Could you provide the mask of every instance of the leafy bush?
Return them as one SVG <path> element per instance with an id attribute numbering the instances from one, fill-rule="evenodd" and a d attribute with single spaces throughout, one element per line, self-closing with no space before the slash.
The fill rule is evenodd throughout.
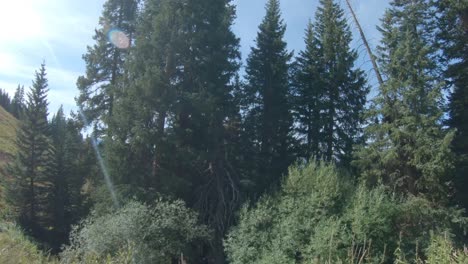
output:
<path id="1" fill-rule="evenodd" d="M 426 264 L 463 264 L 468 263 L 468 255 L 466 251 L 456 250 L 453 245 L 451 240 L 448 237 L 446 233 L 443 235 L 432 235 L 431 239 L 431 243 L 427 249 L 427 259 Z"/>
<path id="2" fill-rule="evenodd" d="M 311 247 L 311 240 L 316 233 L 317 226 L 324 226 L 328 222 L 339 212 L 343 210 L 344 202 L 349 195 L 347 191 L 350 185 L 347 181 L 340 179 L 338 172 L 333 166 L 313 162 L 306 166 L 297 166 L 290 169 L 289 177 L 285 179 L 282 189 L 279 193 L 264 197 L 253 207 L 245 206 L 241 211 L 241 218 L 238 226 L 234 228 L 225 241 L 226 252 L 231 263 L 290 263 L 307 257 L 309 251 L 320 249 L 316 247 Z M 330 225 L 324 237 L 317 237 L 316 239 L 328 240 L 332 225 Z M 329 244 L 316 243 L 321 246 Z"/>
<path id="3" fill-rule="evenodd" d="M 185 207 L 184 203 L 180 201 L 168 202 L 160 199 L 152 206 L 133 201 L 128 203 L 120 209 L 106 215 L 100 216 L 93 215 L 87 219 L 80 225 L 74 228 L 71 237 L 71 245 L 66 247 L 61 255 L 62 259 L 65 263 L 70 263 L 90 261 L 94 259 L 105 259 L 109 257 L 116 257 L 117 253 L 123 255 L 125 260 L 126 252 L 130 252 L 131 258 L 137 263 L 170 263 L 171 259 L 177 257 L 182 253 L 186 254 L 194 242 L 200 241 L 205 242 L 209 240 L 210 233 L 206 226 L 197 224 L 197 214 Z"/>
<path id="4" fill-rule="evenodd" d="M 466 220 L 458 209 L 440 207 L 421 197 L 399 197 L 382 186 L 370 189 L 362 185 L 355 185 L 340 173 L 333 165 L 313 162 L 307 165 L 300 165 L 293 167 L 278 193 L 263 197 L 256 205 L 244 207 L 241 211 L 239 224 L 232 229 L 225 241 L 225 250 L 232 264 L 241 263 L 391 263 L 398 259 L 399 252 L 408 259 L 424 258 L 427 252 L 423 249 L 430 247 L 431 231 L 441 233 L 456 226 L 466 226 Z"/>

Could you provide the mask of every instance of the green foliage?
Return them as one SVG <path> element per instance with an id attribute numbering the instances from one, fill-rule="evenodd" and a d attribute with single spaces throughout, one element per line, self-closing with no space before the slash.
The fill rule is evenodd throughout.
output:
<path id="1" fill-rule="evenodd" d="M 198 210 L 203 220 L 215 230 L 216 242 L 211 245 L 218 258 L 223 260 L 221 238 L 232 223 L 239 199 L 238 174 L 233 164 L 240 155 L 233 141 L 237 138 L 238 128 L 231 125 L 239 116 L 233 97 L 234 77 L 239 68 L 238 40 L 231 29 L 235 14 L 230 0 L 219 1 L 205 0 L 195 1 L 149 0 L 143 2 L 137 25 L 134 46 L 125 66 L 125 70 L 128 74 L 117 83 L 126 89 L 120 89 L 108 131 L 109 137 L 104 140 L 105 156 L 116 184 L 120 186 L 130 186 L 136 193 L 142 190 L 146 193 L 161 193 L 184 199 L 193 208 Z"/>
<path id="2" fill-rule="evenodd" d="M 234 227 L 225 241 L 226 252 L 231 263 L 322 263 L 338 263 L 342 260 L 346 263 L 358 263 L 361 258 L 367 263 L 378 263 L 408 259 L 415 259 L 419 256 L 423 256 L 425 252 L 417 252 L 429 246 L 431 230 L 442 232 L 461 226 L 465 227 L 467 223 L 460 210 L 441 207 L 423 198 L 411 197 L 402 197 L 391 192 L 384 186 L 370 189 L 362 185 L 355 186 L 344 177 L 333 165 L 321 164 L 312 161 L 310 164 L 293 167 L 278 193 L 263 197 L 255 206 L 242 208 L 238 226 Z"/>
<path id="3" fill-rule="evenodd" d="M 465 247 L 465 251 L 457 250 L 454 247 L 449 237 L 447 237 L 447 232 L 443 235 L 431 235 L 431 242 L 427 250 L 427 261 L 424 263 L 431 264 L 458 264 L 467 263 L 468 259 L 468 255 Z"/>
<path id="4" fill-rule="evenodd" d="M 0 88 L 0 107 L 1 107 L 9 112 L 11 112 L 12 107 L 11 104 L 11 99 L 8 93 L 4 90 Z"/>
<path id="5" fill-rule="evenodd" d="M 252 208 L 244 207 L 241 212 L 240 222 L 231 232 L 225 242 L 226 251 L 229 259 L 232 263 L 272 263 L 284 263 L 293 262 L 297 259 L 312 259 L 306 254 L 313 252 L 319 255 L 324 254 L 328 257 L 328 252 L 318 252 L 322 246 L 327 250 L 331 233 L 326 232 L 332 230 L 334 226 L 325 224 L 326 221 L 333 223 L 333 217 L 342 207 L 350 184 L 340 179 L 334 166 L 312 162 L 308 165 L 293 167 L 290 171 L 289 177 L 284 181 L 282 190 L 278 194 L 264 197 Z M 310 244 L 311 239 L 316 234 L 316 230 L 319 226 L 328 228 L 327 231 L 321 230 L 317 233 L 324 236 L 317 236 L 316 246 Z"/>
<path id="6" fill-rule="evenodd" d="M 83 169 L 90 169 L 83 166 L 84 144 L 80 131 L 81 127 L 74 120 L 66 118 L 61 107 L 55 116 L 54 115 L 50 123 L 50 136 L 53 148 L 52 163 L 52 167 L 48 175 L 47 179 L 51 186 L 49 193 L 47 197 L 49 206 L 47 213 L 50 217 L 50 227 L 53 237 L 50 242 L 52 247 L 57 250 L 67 241 L 71 226 L 77 222 L 83 214 L 83 196 L 81 192 L 84 181 Z"/>
<path id="7" fill-rule="evenodd" d="M 20 119 L 22 118 L 25 110 L 26 106 L 24 95 L 24 86 L 18 85 L 18 86 L 12 99 L 9 95 L 5 90 L 1 89 L 0 90 L 0 106 L 14 116 L 15 118 Z"/>
<path id="8" fill-rule="evenodd" d="M 283 174 L 287 173 L 287 169 L 293 160 L 290 149 L 292 141 L 291 130 L 293 120 L 290 111 L 291 106 L 290 81 L 290 68 L 292 53 L 287 50 L 287 44 L 284 40 L 286 25 L 281 17 L 280 4 L 279 0 L 269 0 L 266 5 L 266 14 L 260 26 L 256 39 L 256 46 L 251 48 L 246 67 L 246 83 L 242 90 L 241 106 L 244 114 L 244 126 L 246 130 L 248 140 L 246 148 L 252 148 L 253 156 L 249 158 L 253 165 L 252 177 L 255 182 L 257 192 L 262 193 L 271 186 L 278 184 Z"/>
<path id="9" fill-rule="evenodd" d="M 170 263 L 171 259 L 178 257 L 182 253 L 190 256 L 191 246 L 196 247 L 196 243 L 206 243 L 210 238 L 210 233 L 206 226 L 198 224 L 196 213 L 186 208 L 183 202 L 179 201 L 170 202 L 159 200 L 152 206 L 131 201 L 121 208 L 109 214 L 101 216 L 91 216 L 73 230 L 71 237 L 71 245 L 66 247 L 61 255 L 63 261 L 67 263 L 96 258 L 105 258 L 109 255 L 115 257 L 117 252 L 131 252 L 132 257 L 136 263 Z"/>
<path id="10" fill-rule="evenodd" d="M 19 84 L 12 99 L 11 104 L 11 112 L 16 118 L 21 119 L 24 117 L 26 106 L 26 104 L 24 96 L 24 86 L 21 86 Z"/>
<path id="11" fill-rule="evenodd" d="M 3 108 L 0 106 L 0 130 L 2 131 L 2 135 L 0 137 L 0 167 L 7 161 L 16 154 L 15 137 L 16 139 L 16 131 L 19 125 L 17 120 Z"/>
<path id="12" fill-rule="evenodd" d="M 17 151 L 17 147 L 15 143 L 16 136 L 17 130 L 19 125 L 17 120 L 9 113 L 2 107 L 0 105 L 0 130 L 2 134 L 0 136 L 0 218 L 10 213 L 10 208 L 8 208 L 8 204 L 6 201 L 6 183 L 11 177 L 6 171 L 6 166 L 15 156 Z"/>
<path id="13" fill-rule="evenodd" d="M 349 164 L 354 145 L 358 143 L 363 121 L 363 112 L 367 94 L 369 90 L 365 83 L 364 71 L 355 68 L 355 62 L 358 57 L 357 52 L 351 48 L 352 36 L 351 31 L 345 17 L 344 12 L 334 0 L 321 0 L 316 14 L 315 23 L 309 22 L 305 37 L 306 49 L 299 54 L 295 71 L 294 94 L 295 95 L 293 108 L 297 122 L 296 129 L 301 141 L 302 155 L 307 159 L 314 156 L 330 161 L 338 161 L 344 165 Z"/>
<path id="14" fill-rule="evenodd" d="M 87 52 L 83 57 L 86 64 L 86 74 L 78 78 L 77 84 L 80 94 L 77 99 L 77 103 L 90 124 L 85 125 L 92 125 L 96 135 L 101 135 L 105 132 L 104 130 L 108 125 L 113 112 L 114 104 L 117 99 L 115 95 L 119 84 L 118 81 L 124 74 L 123 66 L 128 55 L 128 49 L 122 49 L 113 45 L 108 38 L 112 30 L 122 30 L 129 39 L 129 43 L 132 44 L 135 28 L 136 18 L 139 0 L 120 1 L 114 0 L 108 0 L 104 5 L 104 9 L 99 22 L 99 27 L 95 32 L 93 38 L 96 42 L 94 45 L 87 48 Z"/>
<path id="15" fill-rule="evenodd" d="M 383 86 L 379 88 L 379 95 L 373 100 L 369 115 L 369 124 L 366 130 L 367 146 L 361 148 L 356 163 L 362 170 L 367 182 L 372 185 L 382 182 L 399 192 L 417 195 L 423 194 L 433 201 L 447 202 L 451 196 L 450 183 L 454 158 L 450 147 L 454 135 L 453 131 L 445 129 L 442 124 L 444 99 L 442 92 L 443 78 L 437 74 L 439 69 L 435 59 L 436 51 L 433 41 L 433 14 L 428 1 L 393 1 L 382 20 L 381 31 L 383 35 L 379 57 L 382 71 L 387 78 Z"/>
<path id="16" fill-rule="evenodd" d="M 6 180 L 7 193 L 6 197 L 13 210 L 18 221 L 25 230 L 37 238 L 40 237 L 49 224 L 46 212 L 47 208 L 47 203 L 46 199 L 49 186 L 47 180 L 47 176 L 50 171 L 51 165 L 51 143 L 48 137 L 49 133 L 49 127 L 47 117 L 48 113 L 47 111 L 48 103 L 47 99 L 48 85 L 48 81 L 46 75 L 45 65 L 42 64 L 40 70 L 36 73 L 31 90 L 28 94 L 28 101 L 24 119 L 17 133 L 16 145 L 18 152 L 16 158 L 7 168 L 7 174 L 12 177 Z"/>
<path id="17" fill-rule="evenodd" d="M 456 196 L 462 205 L 468 209 L 468 196 L 465 190 L 468 185 L 467 177 L 468 171 L 468 121 L 468 87 L 468 1 L 451 1 L 437 1 L 435 4 L 438 9 L 440 16 L 438 21 L 438 25 L 440 30 L 438 37 L 439 44 L 443 52 L 443 62 L 448 65 L 445 71 L 445 76 L 449 85 L 452 90 L 450 97 L 449 112 L 449 118 L 448 123 L 450 127 L 456 129 L 456 133 L 452 146 L 453 151 L 457 154 L 457 158 L 455 174 L 455 187 L 457 191 Z"/>
<path id="18" fill-rule="evenodd" d="M 59 263 L 55 259 L 46 257 L 44 253 L 38 249 L 38 246 L 32 242 L 29 238 L 24 235 L 20 228 L 13 224 L 1 222 L 0 225 L 0 263 L 5 264 L 48 264 Z"/>

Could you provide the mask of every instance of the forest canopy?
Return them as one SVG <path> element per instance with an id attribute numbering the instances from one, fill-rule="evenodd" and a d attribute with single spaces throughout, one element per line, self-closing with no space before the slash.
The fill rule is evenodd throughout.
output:
<path id="1" fill-rule="evenodd" d="M 240 40 L 233 30 L 237 7 L 229 0 L 106 0 L 93 41 L 83 56 L 87 69 L 77 80 L 77 111 L 69 114 L 62 109 L 50 114 L 48 69 L 44 61 L 36 72 L 29 90 L 19 85 L 13 96 L 0 89 L 0 106 L 11 114 L 1 112 L 0 120 L 8 124 L 9 143 L 0 145 L 0 251 L 7 250 L 6 256 L 33 256 L 38 263 L 357 263 L 466 263 L 468 192 L 468 0 L 392 0 L 377 28 L 382 37 L 377 48 L 370 46 L 362 29 L 359 36 L 353 36 L 352 27 L 360 27 L 359 20 L 348 1 L 319 0 L 317 10 L 310 10 L 311 20 L 304 27 L 304 49 L 295 53 L 289 50 L 285 35 L 287 27 L 281 11 L 287 1 L 268 0 L 254 43 L 243 64 L 240 51 Z M 366 53 L 375 71 L 364 70 L 358 61 L 360 51 L 353 43 L 357 38 L 367 45 Z M 374 73 L 379 81 L 376 86 L 369 83 Z"/>

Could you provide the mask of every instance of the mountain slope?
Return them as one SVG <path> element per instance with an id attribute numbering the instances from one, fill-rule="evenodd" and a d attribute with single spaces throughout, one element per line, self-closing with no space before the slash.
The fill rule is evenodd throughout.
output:
<path id="1" fill-rule="evenodd" d="M 0 166 L 13 157 L 16 151 L 15 143 L 16 135 L 16 130 L 18 126 L 18 121 L 9 113 L 5 109 L 0 106 Z"/>
<path id="2" fill-rule="evenodd" d="M 16 133 L 19 122 L 10 114 L 6 110 L 0 106 L 0 218 L 1 216 L 1 211 L 5 211 L 6 205 L 4 199 L 4 193 L 2 184 L 5 176 L 3 168 L 8 161 L 12 160 L 16 152 L 15 139 L 16 141 Z"/>

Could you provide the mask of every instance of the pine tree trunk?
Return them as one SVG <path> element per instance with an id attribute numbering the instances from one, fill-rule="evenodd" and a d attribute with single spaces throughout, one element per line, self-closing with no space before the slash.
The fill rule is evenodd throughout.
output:
<path id="1" fill-rule="evenodd" d="M 35 181 L 36 167 L 35 146 L 33 143 L 32 147 L 31 154 L 30 175 L 29 174 L 30 180 L 29 184 L 30 200 L 30 206 L 29 221 L 31 221 L 30 225 L 31 224 L 35 223 L 36 219 L 35 219 L 36 214 L 35 197 L 35 186 L 34 188 Z"/>

